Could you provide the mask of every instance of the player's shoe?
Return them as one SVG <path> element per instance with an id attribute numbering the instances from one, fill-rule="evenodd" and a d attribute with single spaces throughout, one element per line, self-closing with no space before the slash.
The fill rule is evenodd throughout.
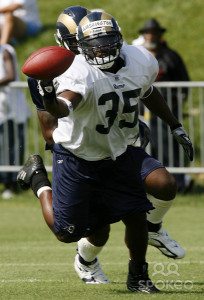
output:
<path id="1" fill-rule="evenodd" d="M 162 228 L 158 231 L 156 232 L 149 232 L 148 235 L 148 244 L 157 248 L 166 256 L 170 258 L 179 259 L 183 258 L 185 255 L 185 251 L 179 244 L 179 243 L 172 239 L 171 238 L 167 232 L 163 229 Z"/>
<path id="2" fill-rule="evenodd" d="M 17 175 L 17 181 L 20 186 L 23 190 L 26 190 L 30 188 L 31 180 L 33 175 L 38 172 L 41 171 L 45 172 L 47 174 L 42 158 L 41 159 L 40 155 L 34 154 L 35 155 L 30 155 L 23 167 L 20 170 Z"/>
<path id="3" fill-rule="evenodd" d="M 129 264 L 129 270 L 127 280 L 127 289 L 133 292 L 148 293 L 148 294 L 153 293 L 158 293 L 159 291 L 156 286 L 155 286 L 151 280 L 148 275 L 148 264 L 146 263 L 143 265 L 142 272 L 139 273 L 134 270 L 134 265 L 133 267 L 132 262 L 130 259 Z"/>
<path id="4" fill-rule="evenodd" d="M 74 267 L 76 272 L 82 281 L 83 281 L 87 284 L 105 284 L 109 283 L 109 281 L 105 274 L 103 272 L 97 258 L 96 259 L 93 264 L 87 266 L 83 264 L 80 263 L 79 259 L 79 255 L 78 253 L 75 257 Z"/>

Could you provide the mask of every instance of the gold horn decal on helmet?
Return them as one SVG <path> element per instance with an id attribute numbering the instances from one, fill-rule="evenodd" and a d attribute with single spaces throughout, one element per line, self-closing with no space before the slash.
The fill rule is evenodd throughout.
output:
<path id="1" fill-rule="evenodd" d="M 71 16 L 69 16 L 66 14 L 62 13 L 62 15 L 61 13 L 57 21 L 57 22 L 61 23 L 66 27 L 70 34 L 76 34 L 76 31 L 77 25 Z"/>
<path id="2" fill-rule="evenodd" d="M 111 20 L 112 19 L 112 15 L 107 14 L 106 12 L 102 12 L 101 17 L 101 19 L 106 19 L 109 20 L 107 19 Z"/>

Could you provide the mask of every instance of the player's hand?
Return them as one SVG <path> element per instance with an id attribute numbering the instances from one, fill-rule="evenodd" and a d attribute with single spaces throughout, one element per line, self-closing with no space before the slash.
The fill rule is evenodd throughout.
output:
<path id="1" fill-rule="evenodd" d="M 47 97 L 45 98 L 49 97 L 54 94 L 55 96 L 55 90 L 54 85 L 52 80 L 39 80 L 38 83 L 39 92 L 41 95 L 42 96 Z"/>
<path id="2" fill-rule="evenodd" d="M 179 144 L 181 144 L 184 150 L 190 161 L 193 161 L 194 153 L 193 146 L 190 140 L 190 139 L 182 126 L 179 126 L 179 127 L 175 129 L 171 132 L 172 134 Z"/>
<path id="3" fill-rule="evenodd" d="M 140 147 L 144 149 L 145 149 L 148 144 L 150 140 L 150 130 L 148 126 L 143 122 L 139 119 L 139 130 L 140 144 L 141 142 Z"/>

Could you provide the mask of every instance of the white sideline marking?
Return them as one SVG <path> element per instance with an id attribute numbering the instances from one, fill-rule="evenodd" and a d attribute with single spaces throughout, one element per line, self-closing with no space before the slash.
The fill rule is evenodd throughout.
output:
<path id="1" fill-rule="evenodd" d="M 42 279 L 30 278 L 26 278 L 24 279 L 4 279 L 0 280 L 0 284 L 3 283 L 39 283 L 37 282 L 43 283 L 41 282 L 45 283 L 56 282 L 54 283 L 58 282 L 59 283 L 68 282 L 68 280 L 51 280 L 53 279 L 46 280 Z"/>
<path id="2" fill-rule="evenodd" d="M 40 245 L 32 245 L 32 249 L 36 249 L 39 251 L 45 251 L 49 250 L 56 249 L 56 245 L 51 245 L 47 246 L 42 245 L 38 244 Z M 181 246 L 187 251 L 204 251 L 204 246 Z M 63 246 L 58 245 L 58 249 L 63 249 L 61 250 L 67 249 L 71 251 L 74 250 L 76 250 L 76 246 L 72 246 L 70 245 L 66 248 Z M 113 248 L 114 249 L 127 249 L 123 246 L 114 246 L 108 245 L 110 246 L 105 246 L 103 251 L 107 251 L 105 249 Z M 5 246 L 1 245 L 0 248 L 0 252 L 4 251 L 8 249 L 9 251 L 11 250 L 11 246 Z M 148 251 L 151 253 L 157 251 L 156 247 L 149 245 L 148 247 Z M 28 246 L 20 245 L 19 244 L 18 249 L 27 251 L 29 247 Z"/>
<path id="3" fill-rule="evenodd" d="M 38 267 L 46 267 L 65 266 L 73 266 L 73 264 L 71 263 L 0 263 L 0 267 Z M 204 263 L 204 261 L 195 260 L 189 261 L 172 260 L 177 264 L 198 264 L 203 265 Z M 108 266 L 115 265 L 126 265 L 126 262 L 122 263 L 123 262 L 109 263 L 105 263 L 104 261 L 103 265 L 110 265 Z M 147 263 L 149 264 L 153 264 L 158 263 L 169 264 L 169 261 L 164 261 L 158 260 L 160 261 L 151 261 Z"/>

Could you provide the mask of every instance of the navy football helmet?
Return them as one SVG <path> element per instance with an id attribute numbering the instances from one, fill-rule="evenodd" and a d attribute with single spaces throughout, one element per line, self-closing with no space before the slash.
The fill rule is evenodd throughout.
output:
<path id="1" fill-rule="evenodd" d="M 88 62 L 89 63 L 101 69 L 109 69 L 114 63 L 114 62 L 119 55 L 123 42 L 122 36 L 120 32 L 120 29 L 116 21 L 109 13 L 96 11 L 85 16 L 80 22 L 77 31 L 77 38 L 81 49 L 83 54 Z"/>
<path id="2" fill-rule="evenodd" d="M 83 17 L 87 15 L 87 14 L 91 12 L 84 7 L 80 6 L 70 6 L 63 10 L 61 14 L 59 16 L 56 25 L 56 31 L 55 38 L 57 43 L 61 46 L 71 50 L 72 51 L 76 54 L 79 54 L 78 43 L 76 39 L 76 30 L 79 23 Z"/>

